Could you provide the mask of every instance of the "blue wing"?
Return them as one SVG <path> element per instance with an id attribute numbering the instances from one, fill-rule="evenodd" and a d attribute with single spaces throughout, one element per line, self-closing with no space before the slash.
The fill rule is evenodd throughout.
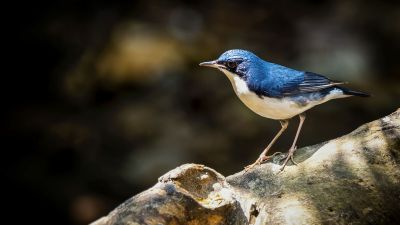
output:
<path id="1" fill-rule="evenodd" d="M 339 82 L 333 81 L 319 74 L 314 73 L 310 72 L 304 72 L 303 71 L 302 76 L 300 76 L 295 79 L 289 80 L 289 82 L 284 83 L 281 88 L 281 94 L 285 96 L 288 96 L 300 94 L 304 93 L 315 92 L 331 87 L 336 85 L 343 84 L 343 82 Z"/>
<path id="2" fill-rule="evenodd" d="M 292 96 L 301 94 L 305 93 L 316 92 L 337 85 L 344 83 L 333 81 L 321 75 L 315 73 L 309 72 L 299 71 L 279 65 L 266 62 L 262 71 L 251 71 L 253 75 L 252 79 L 249 83 L 250 89 L 260 96 L 277 97 L 281 97 Z"/>

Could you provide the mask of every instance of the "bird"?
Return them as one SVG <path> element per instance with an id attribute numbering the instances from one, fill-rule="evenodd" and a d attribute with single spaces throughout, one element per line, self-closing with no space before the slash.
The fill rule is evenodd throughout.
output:
<path id="1" fill-rule="evenodd" d="M 233 49 L 225 52 L 219 56 L 217 60 L 203 62 L 198 65 L 202 66 L 211 67 L 219 70 L 224 73 L 231 83 L 235 93 L 244 104 L 255 113 L 263 117 L 280 121 L 281 128 L 254 163 L 245 167 L 245 171 L 247 171 L 271 158 L 273 156 L 266 156 L 269 150 L 287 128 L 289 124 L 289 120 L 296 116 L 299 116 L 299 123 L 295 137 L 280 170 L 282 172 L 290 159 L 296 165 L 293 155 L 297 148 L 296 144 L 306 116 L 305 112 L 313 107 L 334 99 L 345 98 L 353 96 L 368 97 L 368 93 L 353 90 L 340 86 L 348 82 L 335 81 L 316 73 L 293 69 L 277 64 L 263 60 L 253 53 L 249 51 L 240 49 Z"/>

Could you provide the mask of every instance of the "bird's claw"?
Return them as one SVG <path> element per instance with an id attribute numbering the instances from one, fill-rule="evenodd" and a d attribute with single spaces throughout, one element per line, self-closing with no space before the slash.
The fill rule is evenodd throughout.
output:
<path id="1" fill-rule="evenodd" d="M 295 146 L 290 149 L 289 150 L 288 154 L 285 160 L 283 165 L 282 166 L 280 170 L 282 172 L 287 164 L 288 160 L 290 159 L 294 165 L 298 165 L 298 163 L 294 161 L 293 155 L 296 150 L 297 150 L 297 146 Z"/>
<path id="2" fill-rule="evenodd" d="M 295 160 L 294 162 L 293 154 L 291 154 L 290 158 L 293 164 L 297 166 L 298 164 Z"/>
<path id="3" fill-rule="evenodd" d="M 258 165 L 261 165 L 261 161 L 260 158 L 256 160 L 257 161 L 252 164 L 245 167 L 244 166 L 244 171 L 247 172 L 254 167 Z"/>
<path id="4" fill-rule="evenodd" d="M 258 165 L 260 165 L 264 162 L 269 160 L 275 157 L 276 154 L 283 154 L 280 152 L 275 152 L 275 153 L 269 156 L 261 156 L 252 164 L 245 167 L 244 168 L 245 172 L 247 172 L 254 167 Z"/>

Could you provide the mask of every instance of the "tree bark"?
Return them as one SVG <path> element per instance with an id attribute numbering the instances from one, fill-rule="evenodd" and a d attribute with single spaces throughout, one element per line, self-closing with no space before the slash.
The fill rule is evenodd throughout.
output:
<path id="1" fill-rule="evenodd" d="M 92 225 L 135 224 L 327 224 L 400 224 L 400 108 L 397 111 L 383 118 L 363 125 L 349 134 L 327 142 L 299 149 L 295 152 L 295 160 L 299 165 L 289 165 L 280 173 L 280 163 L 285 155 L 277 155 L 271 161 L 258 166 L 247 172 L 242 171 L 226 178 L 214 170 L 203 165 L 185 164 L 163 175 L 155 186 L 131 198 L 104 217 L 92 223 Z"/>

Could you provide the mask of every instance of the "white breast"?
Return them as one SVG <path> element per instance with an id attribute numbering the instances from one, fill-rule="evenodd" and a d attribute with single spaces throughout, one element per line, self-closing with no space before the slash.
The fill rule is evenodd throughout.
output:
<path id="1" fill-rule="evenodd" d="M 277 99 L 279 98 L 260 97 L 253 93 L 248 90 L 247 89 L 247 93 L 242 87 L 242 83 L 246 83 L 239 78 L 234 80 L 234 86 L 235 92 L 241 101 L 249 108 L 256 113 L 264 117 L 279 120 L 291 118 L 299 114 L 312 107 L 313 106 L 307 107 L 302 107 L 294 102 L 287 98 L 283 98 Z"/>
<path id="2" fill-rule="evenodd" d="M 227 76 L 231 82 L 233 87 L 236 94 L 243 103 L 249 108 L 253 111 L 261 116 L 272 119 L 280 120 L 287 119 L 291 118 L 317 105 L 325 102 L 331 99 L 341 97 L 343 96 L 342 93 L 333 93 L 318 101 L 311 101 L 306 104 L 298 104 L 292 100 L 288 97 L 280 98 L 260 97 L 255 94 L 249 90 L 245 81 L 238 76 L 231 73 L 227 71 L 222 70 Z"/>

